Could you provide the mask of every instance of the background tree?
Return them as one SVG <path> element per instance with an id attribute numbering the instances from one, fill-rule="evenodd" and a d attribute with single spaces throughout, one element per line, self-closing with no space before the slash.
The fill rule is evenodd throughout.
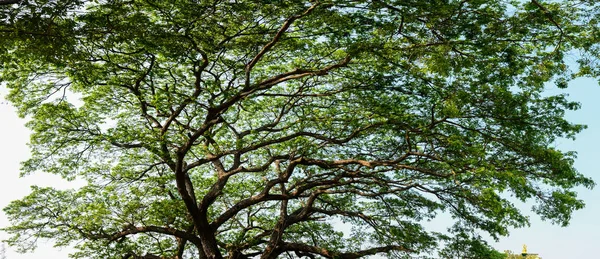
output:
<path id="1" fill-rule="evenodd" d="M 434 256 L 439 247 L 461 245 L 482 258 L 493 252 L 473 233 L 480 230 L 495 238 L 508 234 L 508 227 L 527 227 L 528 219 L 512 204 L 512 199 L 535 201 L 535 213 L 560 225 L 567 225 L 573 211 L 584 207 L 572 188 L 579 186 L 590 188 L 595 184 L 573 168 L 574 154 L 551 147 L 556 138 L 571 138 L 585 127 L 566 122 L 563 113 L 579 108 L 563 95 L 543 96 L 544 85 L 554 79 L 562 87 L 570 77 L 590 73 L 597 33 L 592 1 L 341 1 L 156 1 L 152 0 L 64 1 L 30 0 L 0 7 L 0 77 L 11 90 L 9 97 L 31 130 L 31 158 L 23 163 L 22 173 L 49 172 L 70 179 L 84 179 L 88 184 L 75 190 L 33 187 L 31 194 L 4 208 L 12 224 L 4 230 L 12 236 L 7 242 L 23 251 L 32 250 L 39 238 L 51 239 L 59 245 L 75 245 L 74 258 L 262 258 L 291 257 L 357 258 L 376 254 L 405 258 L 429 252 Z M 442 213 L 452 214 L 455 223 L 446 234 L 429 231 L 422 224 Z M 570 73 L 564 59 L 573 50 L 582 50 L 579 74 Z"/>

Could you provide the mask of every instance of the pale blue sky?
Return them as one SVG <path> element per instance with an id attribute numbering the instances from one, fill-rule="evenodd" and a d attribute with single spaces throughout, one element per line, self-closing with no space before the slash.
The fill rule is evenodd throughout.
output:
<path id="1" fill-rule="evenodd" d="M 510 235 L 494 245 L 495 249 L 502 250 L 508 249 L 519 253 L 523 244 L 527 244 L 529 252 L 538 253 L 545 259 L 593 258 L 597 258 L 600 251 L 600 186 L 592 190 L 577 189 L 580 198 L 586 202 L 586 208 L 574 213 L 570 225 L 565 228 L 552 225 L 548 222 L 543 222 L 536 216 L 532 214 L 532 224 L 530 228 L 513 230 Z M 568 113 L 567 117 L 570 121 L 588 125 L 588 128 L 578 135 L 576 141 L 566 140 L 557 141 L 556 146 L 562 150 L 573 150 L 578 152 L 578 156 L 575 162 L 575 166 L 579 172 L 591 177 L 600 185 L 600 173 L 597 166 L 600 162 L 600 87 L 595 79 L 579 79 L 572 82 L 567 90 L 551 89 L 548 94 L 564 92 L 569 93 L 570 100 L 579 101 L 583 105 L 580 110 Z"/>
<path id="2" fill-rule="evenodd" d="M 539 217 L 531 214 L 532 224 L 531 228 L 513 230 L 509 236 L 492 245 L 499 250 L 509 250 L 520 252 L 522 244 L 527 244 L 530 253 L 538 253 L 545 259 L 588 258 L 592 255 L 598 255 L 600 251 L 600 187 L 593 190 L 578 189 L 581 198 L 585 200 L 587 205 L 585 209 L 574 213 L 570 226 L 563 228 L 540 221 Z M 17 117 L 13 108 L 6 104 L 0 104 L 0 120 L 3 124 L 0 128 L 0 171 L 2 175 L 0 182 L 0 207 L 6 206 L 10 200 L 18 199 L 28 193 L 30 184 L 49 185 L 66 188 L 69 184 L 54 176 L 40 174 L 18 179 L 19 162 L 27 158 L 28 150 L 26 145 L 29 133 L 23 125 L 24 121 Z M 567 91 L 570 95 L 571 99 L 582 103 L 582 109 L 575 112 L 570 112 L 567 116 L 571 121 L 588 125 L 588 129 L 579 135 L 576 141 L 562 140 L 557 142 L 556 146 L 563 150 L 573 150 L 578 152 L 578 157 L 575 164 L 577 169 L 586 175 L 590 176 L 600 183 L 600 176 L 596 165 L 600 160 L 600 89 L 595 80 L 589 79 L 580 79 L 573 82 Z M 16 254 L 8 248 L 7 259 L 54 258 L 67 258 L 68 249 L 59 250 L 46 243 L 41 243 L 40 248 L 33 254 Z M 0 226 L 6 226 L 7 221 L 3 213 L 0 213 Z M 0 89 L 0 97 L 5 95 L 5 89 Z M 562 90 L 550 90 L 556 94 Z M 4 234 L 0 234 L 0 238 L 5 238 Z M 524 209 L 529 207 L 523 204 Z"/>

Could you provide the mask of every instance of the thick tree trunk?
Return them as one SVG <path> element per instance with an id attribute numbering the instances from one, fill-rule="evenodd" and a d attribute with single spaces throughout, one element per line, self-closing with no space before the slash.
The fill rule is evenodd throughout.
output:
<path id="1" fill-rule="evenodd" d="M 213 231 L 208 222 L 207 217 L 206 211 L 200 211 L 200 216 L 198 220 L 199 225 L 197 229 L 198 230 L 198 234 L 202 242 L 202 246 L 207 259 L 223 259 L 221 252 L 219 250 L 217 242 L 214 231 Z"/>

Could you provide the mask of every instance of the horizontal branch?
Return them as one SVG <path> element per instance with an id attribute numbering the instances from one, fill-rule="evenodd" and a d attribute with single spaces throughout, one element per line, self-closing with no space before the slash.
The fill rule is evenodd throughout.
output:
<path id="1" fill-rule="evenodd" d="M 144 226 L 136 227 L 132 226 L 122 231 L 115 233 L 109 236 L 109 240 L 114 241 L 120 238 L 130 235 L 141 233 L 157 233 L 169 235 L 187 240 L 199 246 L 201 242 L 198 237 L 192 234 L 179 230 L 171 228 L 166 227 L 150 226 Z"/>
<path id="2" fill-rule="evenodd" d="M 409 253 L 416 252 L 402 246 L 394 245 L 385 246 L 372 248 L 354 252 L 340 253 L 328 250 L 324 248 L 315 246 L 305 245 L 307 244 L 295 243 L 281 242 L 278 247 L 278 251 L 282 253 L 286 251 L 306 252 L 322 256 L 326 258 L 347 259 L 354 259 L 376 254 L 394 251 L 409 252 Z"/>

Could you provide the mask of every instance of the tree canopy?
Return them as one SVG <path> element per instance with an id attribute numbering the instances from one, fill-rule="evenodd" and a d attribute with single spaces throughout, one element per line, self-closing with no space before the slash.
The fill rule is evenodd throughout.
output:
<path id="1" fill-rule="evenodd" d="M 75 246 L 74 258 L 357 258 L 374 255 L 402 258 L 421 256 L 451 256 L 453 249 L 473 258 L 498 256 L 476 233 L 485 233 L 494 238 L 507 235 L 509 228 L 528 226 L 529 218 L 513 204 L 517 200 L 535 202 L 534 211 L 544 219 L 567 226 L 572 212 L 584 206 L 573 189 L 577 187 L 593 188 L 594 182 L 574 169 L 575 153 L 554 148 L 556 138 L 572 138 L 585 127 L 564 120 L 565 111 L 579 108 L 564 95 L 548 95 L 543 92 L 549 81 L 565 88 L 570 78 L 595 74 L 598 29 L 594 1 L 404 0 L 283 0 L 265 1 L 177 0 L 3 1 L 0 7 L 0 79 L 11 91 L 8 97 L 31 128 L 31 158 L 23 163 L 22 174 L 45 172 L 87 181 L 84 187 L 66 190 L 34 186 L 30 194 L 3 209 L 11 221 L 9 244 L 30 252 L 39 239 L 51 239 L 59 246 Z M 434 232 L 423 225 L 440 214 L 453 216 L 447 232 Z M 578 60 L 577 71 L 568 62 Z"/>

